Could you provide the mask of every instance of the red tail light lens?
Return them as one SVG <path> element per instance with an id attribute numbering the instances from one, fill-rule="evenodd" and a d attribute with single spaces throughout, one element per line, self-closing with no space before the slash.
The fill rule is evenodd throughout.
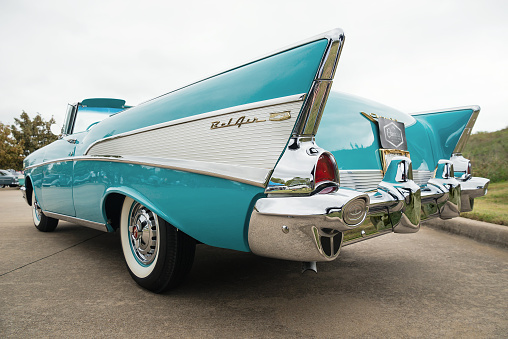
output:
<path id="1" fill-rule="evenodd" d="M 329 154 L 323 152 L 320 156 L 317 163 L 315 173 L 315 183 L 316 185 L 321 182 L 331 181 L 333 182 L 337 182 L 335 167 L 334 162 Z"/>

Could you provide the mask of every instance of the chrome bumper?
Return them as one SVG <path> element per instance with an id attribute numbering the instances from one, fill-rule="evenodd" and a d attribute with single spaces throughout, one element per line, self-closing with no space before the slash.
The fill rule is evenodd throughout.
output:
<path id="1" fill-rule="evenodd" d="M 446 219 L 455 217 L 472 206 L 472 199 L 486 194 L 489 180 L 482 178 L 471 178 L 465 181 L 460 181 L 454 178 L 431 179 L 426 186 L 421 187 L 404 175 L 409 173 L 411 162 L 408 158 L 400 157 L 392 160 L 383 180 L 375 192 L 365 193 L 343 188 L 334 193 L 305 196 L 271 196 L 258 200 L 252 212 L 249 225 L 248 240 L 251 251 L 255 254 L 275 258 L 299 261 L 330 261 L 338 256 L 343 240 L 343 232 L 356 228 L 368 215 L 378 230 L 388 228 L 398 233 L 413 233 L 419 231 L 421 219 L 439 217 Z"/>
<path id="2" fill-rule="evenodd" d="M 263 198 L 257 201 L 250 219 L 248 238 L 250 248 L 252 252 L 258 255 L 288 260 L 307 261 L 327 261 L 335 259 L 339 253 L 343 238 L 343 232 L 355 228 L 364 221 L 369 201 L 368 195 L 364 193 L 346 189 L 340 189 L 336 193 L 320 194 L 299 197 L 295 196 L 282 197 L 278 196 Z M 344 215 L 347 210 L 348 216 Z"/>

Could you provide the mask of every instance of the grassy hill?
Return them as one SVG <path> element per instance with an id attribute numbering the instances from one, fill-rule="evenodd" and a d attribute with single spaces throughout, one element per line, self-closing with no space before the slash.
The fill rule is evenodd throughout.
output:
<path id="1" fill-rule="evenodd" d="M 479 132 L 470 136 L 469 140 L 462 153 L 465 158 L 470 159 L 472 163 L 473 175 L 476 176 L 488 178 L 493 182 L 497 182 L 508 181 L 508 127 L 501 130 L 493 132 Z"/>

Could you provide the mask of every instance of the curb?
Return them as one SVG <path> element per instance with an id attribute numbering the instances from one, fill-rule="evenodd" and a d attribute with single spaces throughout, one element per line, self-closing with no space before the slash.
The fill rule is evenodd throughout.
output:
<path id="1" fill-rule="evenodd" d="M 485 243 L 503 248 L 508 249 L 508 227 L 460 217 L 444 220 L 439 218 L 423 221 L 421 225 L 431 228 L 467 237 L 475 240 L 479 242 Z"/>

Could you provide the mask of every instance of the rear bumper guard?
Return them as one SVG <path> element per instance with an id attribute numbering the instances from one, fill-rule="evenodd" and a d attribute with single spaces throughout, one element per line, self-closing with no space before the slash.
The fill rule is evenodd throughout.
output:
<path id="1" fill-rule="evenodd" d="M 379 230 L 387 227 L 398 233 L 413 233 L 419 231 L 421 219 L 437 217 L 447 219 L 457 216 L 464 210 L 464 200 L 469 201 L 486 193 L 489 180 L 481 178 L 471 178 L 463 183 L 454 178 L 431 179 L 426 186 L 420 187 L 411 178 L 411 160 L 405 157 L 395 157 L 391 162 L 382 181 L 375 192 L 365 193 L 340 187 L 335 193 L 301 196 L 290 196 L 270 195 L 257 201 L 251 215 L 248 234 L 249 245 L 252 252 L 258 255 L 282 259 L 300 261 L 329 261 L 335 259 L 339 254 L 343 239 L 343 232 L 358 227 L 368 215 Z"/>

